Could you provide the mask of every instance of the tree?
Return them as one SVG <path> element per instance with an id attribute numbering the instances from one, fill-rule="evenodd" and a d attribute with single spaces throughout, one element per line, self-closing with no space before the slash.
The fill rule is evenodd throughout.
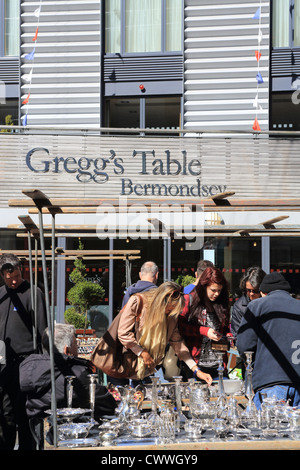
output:
<path id="1" fill-rule="evenodd" d="M 13 122 L 12 115 L 7 115 L 5 118 L 5 126 L 13 126 L 14 123 Z M 1 129 L 0 133 L 7 133 L 12 132 L 12 130 L 6 129 Z"/>
<path id="2" fill-rule="evenodd" d="M 87 328 L 88 324 L 88 311 L 92 306 L 101 304 L 102 299 L 103 299 L 105 292 L 102 286 L 97 283 L 86 280 L 86 267 L 81 258 L 77 258 L 74 263 L 75 268 L 69 277 L 74 284 L 74 286 L 68 291 L 67 296 L 69 301 L 72 306 L 71 308 L 67 309 L 64 316 L 67 323 L 71 323 L 78 329 Z M 83 250 L 83 244 L 80 240 L 78 250 Z"/>

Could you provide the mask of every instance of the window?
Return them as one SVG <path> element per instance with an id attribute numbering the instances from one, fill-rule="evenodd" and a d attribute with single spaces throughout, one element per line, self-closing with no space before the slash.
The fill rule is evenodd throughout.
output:
<path id="1" fill-rule="evenodd" d="M 273 0 L 272 5 L 272 27 L 273 31 L 272 38 L 272 44 L 274 48 L 285 47 L 287 48 L 300 47 L 300 0 Z"/>
<path id="2" fill-rule="evenodd" d="M 108 99 L 106 102 L 106 127 L 117 128 L 138 128 L 163 129 L 176 129 L 180 127 L 181 97 L 151 97 L 139 99 L 137 98 L 120 98 Z"/>
<path id="3" fill-rule="evenodd" d="M 182 51 L 182 11 L 183 9 L 182 0 L 107 0 L 105 3 L 105 49 L 106 53 L 144 53 L 163 52 Z"/>
<path id="4" fill-rule="evenodd" d="M 19 56 L 19 19 L 20 15 L 19 6 L 19 0 L 5 0 L 4 3 L 4 56 Z"/>

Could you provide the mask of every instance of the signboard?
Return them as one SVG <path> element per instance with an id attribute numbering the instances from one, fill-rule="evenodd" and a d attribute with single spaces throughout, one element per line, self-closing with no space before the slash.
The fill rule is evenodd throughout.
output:
<path id="1" fill-rule="evenodd" d="M 87 197 L 126 197 L 135 198 L 141 201 L 145 197 L 159 197 L 168 201 L 173 197 L 191 198 L 191 203 L 196 199 L 210 197 L 225 190 L 234 191 L 238 198 L 258 198 L 295 197 L 300 188 L 300 167 L 298 163 L 300 143 L 297 139 L 239 138 L 154 137 L 75 135 L 51 135 L 4 133 L 0 135 L 0 172 L 1 176 L 0 207 L 7 207 L 8 199 L 21 197 L 25 188 L 39 188 L 50 198 Z"/>

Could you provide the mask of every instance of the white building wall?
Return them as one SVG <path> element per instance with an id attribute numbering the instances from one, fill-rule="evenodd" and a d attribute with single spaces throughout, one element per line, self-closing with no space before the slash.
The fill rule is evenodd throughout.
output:
<path id="1" fill-rule="evenodd" d="M 23 119 L 27 114 L 27 125 L 61 125 L 65 127 L 100 127 L 100 79 L 101 55 L 100 0 L 83 0 L 37 1 L 21 0 L 21 103 L 29 97 L 28 103 L 21 105 L 21 115 Z M 29 60 L 24 57 L 35 49 L 34 60 Z M 38 32 L 37 41 L 33 40 L 38 26 Z M 39 7 L 41 7 L 39 18 L 36 14 Z M 32 74 L 29 82 L 27 78 L 31 71 Z"/>
<path id="2" fill-rule="evenodd" d="M 260 1 L 232 0 L 225 2 L 221 0 L 185 0 L 185 82 L 184 125 L 186 129 L 219 130 L 230 130 L 251 131 L 256 116 L 262 130 L 268 130 L 269 54 L 269 44 L 270 2 L 265 0 Z M 259 70 L 265 82 L 259 86 L 256 78 Z M 262 55 L 258 64 L 255 53 L 259 46 Z M 260 20 L 252 18 L 261 6 Z M 262 41 L 259 43 L 259 29 L 262 34 Z M 258 110 L 255 100 L 258 93 Z"/>

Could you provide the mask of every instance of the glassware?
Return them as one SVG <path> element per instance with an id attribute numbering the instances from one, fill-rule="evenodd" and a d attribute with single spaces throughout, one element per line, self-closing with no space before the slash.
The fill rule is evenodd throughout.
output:
<path id="1" fill-rule="evenodd" d="M 178 424 L 177 422 L 178 427 L 178 431 L 179 433 L 181 428 L 182 430 L 187 420 L 187 418 L 182 411 L 182 387 L 181 389 L 182 376 L 174 376 L 173 378 L 175 382 L 175 396 L 176 406 L 177 416 Z"/>
<path id="2" fill-rule="evenodd" d="M 217 416 L 220 418 L 224 418 L 227 412 L 227 400 L 225 391 L 224 386 L 224 366 L 223 362 L 224 354 L 223 352 L 215 352 L 218 362 L 218 387 L 217 412 Z"/>
<path id="3" fill-rule="evenodd" d="M 176 442 L 175 441 L 177 426 L 177 414 L 174 410 L 174 405 L 172 400 L 163 400 L 162 405 L 162 410 L 160 414 L 160 421 L 158 429 L 158 438 L 160 444 L 172 443 Z"/>
<path id="4" fill-rule="evenodd" d="M 293 408 L 289 411 L 288 415 L 289 423 L 289 429 L 290 435 L 293 440 L 300 440 L 300 409 Z"/>
<path id="5" fill-rule="evenodd" d="M 246 367 L 245 390 L 245 396 L 248 401 L 246 409 L 242 417 L 247 421 L 249 426 L 257 426 L 258 420 L 258 416 L 256 408 L 253 401 L 254 396 L 254 392 L 252 382 L 252 373 L 253 369 L 252 364 L 253 351 L 248 351 L 244 353 L 246 357 Z"/>
<path id="6" fill-rule="evenodd" d="M 201 420 L 193 419 L 189 419 L 191 420 L 187 420 L 184 426 L 184 430 L 188 438 L 192 439 L 196 439 L 200 438 L 203 432 L 203 424 Z"/>
<path id="7" fill-rule="evenodd" d="M 226 438 L 228 431 L 228 427 L 225 419 L 217 418 L 215 418 L 212 423 L 212 426 L 215 434 L 215 438 L 218 439 L 222 439 Z"/>
<path id="8" fill-rule="evenodd" d="M 153 376 L 151 376 L 152 387 L 151 388 L 151 411 L 149 415 L 148 420 L 152 427 L 153 427 L 154 433 L 157 433 L 160 425 L 160 417 L 158 413 L 158 387 L 159 377 Z"/>
<path id="9" fill-rule="evenodd" d="M 241 418 L 237 400 L 233 397 L 230 397 L 228 401 L 227 410 L 227 419 L 230 426 L 235 432 L 239 427 L 241 423 Z"/>

